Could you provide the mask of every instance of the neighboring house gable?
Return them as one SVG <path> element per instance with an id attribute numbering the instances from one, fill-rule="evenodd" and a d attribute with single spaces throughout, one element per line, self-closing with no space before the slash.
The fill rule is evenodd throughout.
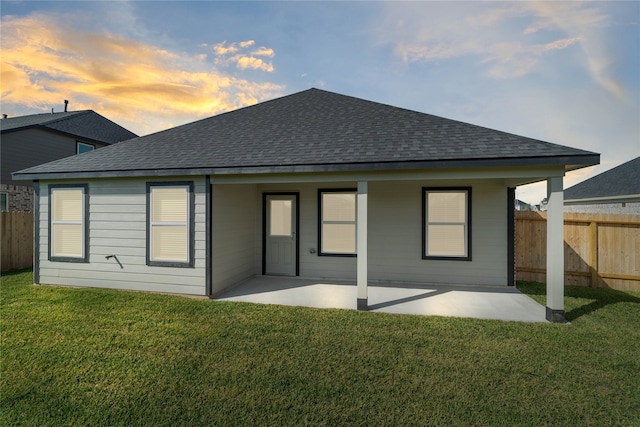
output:
<path id="1" fill-rule="evenodd" d="M 515 209 L 518 211 L 530 211 L 532 210 L 532 206 L 522 200 L 516 199 L 515 204 Z"/>
<path id="2" fill-rule="evenodd" d="M 514 244 L 515 186 L 547 179 L 549 198 L 547 319 L 563 319 L 563 285 L 562 178 L 567 171 L 599 163 L 598 154 L 316 89 L 312 89 L 100 149 L 86 154 L 18 171 L 13 178 L 37 180 L 35 282 L 186 293 L 212 296 L 255 275 L 268 274 L 357 281 L 357 307 L 366 309 L 368 282 L 435 283 L 508 286 L 514 284 Z M 51 228 L 65 226 L 64 213 L 57 223 L 51 207 L 62 184 L 72 194 L 88 195 L 87 215 L 68 218 L 68 225 L 78 230 L 88 226 L 86 248 L 80 257 L 80 234 L 52 236 Z M 52 245 L 75 248 L 76 257 L 66 260 L 50 256 Z"/>
<path id="3" fill-rule="evenodd" d="M 8 210 L 31 210 L 32 191 L 30 182 L 14 181 L 11 176 L 12 172 L 36 165 L 71 156 L 138 136 L 91 110 L 81 111 L 38 114 L 4 119 L 0 120 L 1 143 L 0 149 L 1 153 L 0 192 L 6 195 Z"/>
<path id="4" fill-rule="evenodd" d="M 604 172 L 564 190 L 565 206 L 565 211 L 572 212 L 604 213 L 619 214 L 640 214 L 640 156 L 616 167 Z"/>

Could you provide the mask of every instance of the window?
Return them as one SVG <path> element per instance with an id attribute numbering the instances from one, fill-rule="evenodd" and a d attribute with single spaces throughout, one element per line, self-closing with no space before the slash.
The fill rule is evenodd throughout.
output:
<path id="1" fill-rule="evenodd" d="M 81 262 L 88 262 L 88 201 L 86 185 L 51 185 L 49 201 L 49 222 L 50 226 L 49 241 L 49 260 L 54 261 Z"/>
<path id="2" fill-rule="evenodd" d="M 8 193 L 0 193 L 0 211 L 4 212 L 8 211 Z"/>
<path id="3" fill-rule="evenodd" d="M 292 226 L 293 212 L 291 200 L 282 200 L 270 199 L 270 214 L 269 212 L 270 219 L 269 230 L 270 236 L 282 236 L 287 237 L 291 236 L 293 231 Z"/>
<path id="4" fill-rule="evenodd" d="M 81 154 L 87 152 L 95 150 L 95 146 L 87 143 L 77 142 L 76 141 L 77 150 L 77 154 Z"/>
<path id="5" fill-rule="evenodd" d="M 423 259 L 432 259 L 471 260 L 471 188 L 466 187 L 462 188 L 423 188 Z"/>
<path id="6" fill-rule="evenodd" d="M 194 210 L 193 193 L 193 182 L 184 183 L 148 183 L 147 198 L 148 225 L 147 230 L 147 264 L 159 266 L 188 267 L 193 267 L 193 214 Z"/>
<path id="7" fill-rule="evenodd" d="M 319 255 L 348 256 L 356 256 L 356 189 L 340 189 L 338 190 L 319 190 Z"/>

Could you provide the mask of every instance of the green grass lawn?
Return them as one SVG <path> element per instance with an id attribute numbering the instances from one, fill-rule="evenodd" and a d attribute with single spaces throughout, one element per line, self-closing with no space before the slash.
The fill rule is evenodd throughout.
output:
<path id="1" fill-rule="evenodd" d="M 566 308 L 571 325 L 541 324 L 420 316 L 218 302 L 166 295 L 93 289 L 33 286 L 30 271 L 3 275 L 1 289 L 1 330 L 0 425 L 68 426 L 321 425 L 467 425 L 640 426 L 640 293 L 567 287 Z M 542 284 L 520 284 L 522 290 L 543 303 L 545 293 Z"/>

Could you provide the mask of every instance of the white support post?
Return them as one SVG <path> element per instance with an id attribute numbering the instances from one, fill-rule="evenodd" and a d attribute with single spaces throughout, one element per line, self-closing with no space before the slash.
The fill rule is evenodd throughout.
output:
<path id="1" fill-rule="evenodd" d="M 367 232 L 368 228 L 367 224 L 368 208 L 367 202 L 368 188 L 368 183 L 365 181 L 358 182 L 357 193 L 357 310 L 368 310 L 368 265 L 367 260 L 368 256 L 367 251 Z"/>
<path id="2" fill-rule="evenodd" d="M 565 323 L 564 312 L 564 224 L 563 213 L 564 209 L 563 202 L 563 176 L 556 177 L 551 177 L 547 179 L 547 196 L 548 200 L 547 209 L 547 252 L 546 257 L 547 261 L 546 288 L 547 297 L 546 318 L 550 322 Z"/>

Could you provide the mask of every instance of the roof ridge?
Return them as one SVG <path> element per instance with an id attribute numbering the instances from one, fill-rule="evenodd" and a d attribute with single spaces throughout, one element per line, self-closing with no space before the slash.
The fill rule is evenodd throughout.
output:
<path id="1" fill-rule="evenodd" d="M 52 119 L 39 124 L 41 126 L 45 126 L 74 118 L 78 116 L 85 115 L 93 111 L 94 110 L 78 110 L 76 111 L 72 111 L 53 113 L 51 114 L 63 114 L 67 113 L 66 115 L 53 118 Z"/>

